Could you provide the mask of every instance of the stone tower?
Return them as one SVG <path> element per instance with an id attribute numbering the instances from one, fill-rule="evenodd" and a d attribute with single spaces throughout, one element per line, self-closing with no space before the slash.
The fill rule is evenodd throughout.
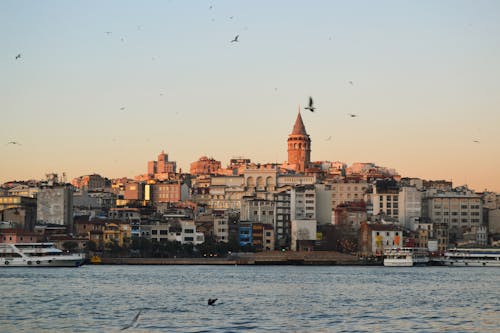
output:
<path id="1" fill-rule="evenodd" d="M 309 136 L 306 132 L 299 109 L 299 112 L 294 125 L 292 132 L 288 137 L 288 165 L 294 168 L 298 172 L 304 172 L 308 166 L 310 162 L 311 140 Z"/>

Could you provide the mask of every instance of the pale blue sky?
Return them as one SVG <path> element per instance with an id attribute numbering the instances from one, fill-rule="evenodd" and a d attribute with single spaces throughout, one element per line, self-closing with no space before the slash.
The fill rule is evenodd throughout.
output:
<path id="1" fill-rule="evenodd" d="M 245 156 L 260 163 L 286 160 L 286 139 L 292 128 L 299 103 L 303 106 L 312 95 L 318 108 L 316 113 L 302 112 L 306 128 L 312 139 L 312 159 L 352 162 L 372 162 L 395 169 L 405 176 L 453 180 L 457 186 L 466 183 L 477 190 L 500 190 L 500 63 L 500 1 L 79 1 L 4 1 L 0 3 L 0 83 L 1 141 L 18 140 L 23 146 L 0 144 L 0 182 L 12 179 L 40 178 L 47 172 L 65 172 L 71 177 L 96 172 L 108 177 L 131 176 L 146 172 L 146 164 L 163 149 L 185 170 L 202 155 L 213 156 L 225 165 L 232 156 Z M 358 118 L 348 118 L 347 113 L 359 114 Z M 228 42 L 238 34 L 240 42 Z"/>

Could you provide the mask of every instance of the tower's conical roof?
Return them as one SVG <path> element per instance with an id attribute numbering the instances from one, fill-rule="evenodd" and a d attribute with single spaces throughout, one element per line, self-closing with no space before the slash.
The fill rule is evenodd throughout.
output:
<path id="1" fill-rule="evenodd" d="M 296 121 L 293 128 L 292 135 L 307 135 L 304 124 L 303 123 L 301 115 L 299 110 L 296 120 Z"/>

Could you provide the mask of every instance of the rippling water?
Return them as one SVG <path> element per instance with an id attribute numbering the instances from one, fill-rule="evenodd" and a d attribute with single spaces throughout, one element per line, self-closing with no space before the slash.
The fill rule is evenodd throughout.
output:
<path id="1" fill-rule="evenodd" d="M 18 268 L 0 269 L 0 332 L 117 332 L 130 323 L 138 311 L 142 310 L 136 325 L 123 332 L 444 332 L 497 332 L 500 325 L 500 268 L 463 268 L 429 267 L 408 268 L 331 266 L 327 267 L 281 266 L 85 266 L 78 268 Z M 219 298 L 215 306 L 207 306 L 207 298 Z"/>

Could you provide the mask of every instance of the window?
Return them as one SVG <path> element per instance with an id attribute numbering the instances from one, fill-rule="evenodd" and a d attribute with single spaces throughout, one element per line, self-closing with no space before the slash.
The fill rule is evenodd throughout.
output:
<path id="1" fill-rule="evenodd" d="M 192 229 L 185 229 L 184 232 L 187 233 L 194 233 L 194 230 Z"/>

